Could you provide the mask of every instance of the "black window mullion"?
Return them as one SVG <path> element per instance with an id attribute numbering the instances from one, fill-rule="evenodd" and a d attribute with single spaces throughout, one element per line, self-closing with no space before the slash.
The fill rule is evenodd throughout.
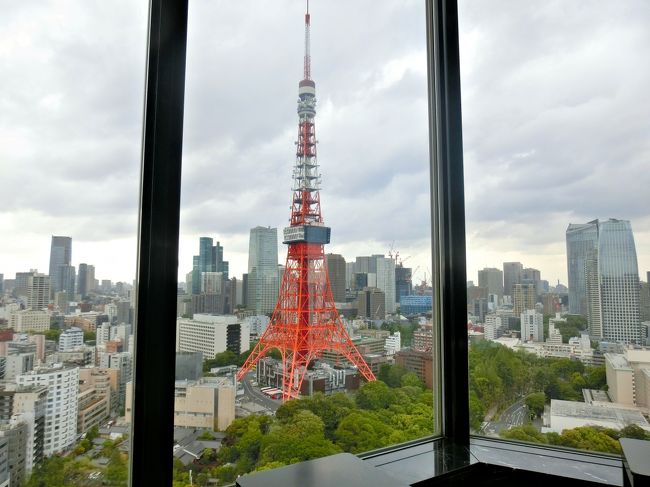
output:
<path id="1" fill-rule="evenodd" d="M 441 382 L 442 431 L 444 436 L 456 443 L 469 444 L 469 419 L 466 262 L 464 192 L 460 75 L 457 0 L 427 0 L 427 41 L 429 80 L 430 148 L 431 158 L 433 274 L 434 297 L 439 303 L 437 310 L 434 302 L 434 321 L 440 331 L 441 370 L 437 375 Z"/>
<path id="2" fill-rule="evenodd" d="M 143 138 L 139 226 L 137 313 L 135 341 L 135 357 L 130 480 L 131 486 L 160 485 L 172 485 L 172 469 L 176 306 L 183 122 L 188 0 L 150 0 L 148 48 Z"/>

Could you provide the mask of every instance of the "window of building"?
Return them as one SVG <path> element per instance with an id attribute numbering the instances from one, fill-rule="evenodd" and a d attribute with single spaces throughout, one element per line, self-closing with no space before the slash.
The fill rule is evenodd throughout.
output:
<path id="1" fill-rule="evenodd" d="M 174 421 L 177 437 L 190 427 L 199 428 L 194 436 L 225 435 L 222 448 L 204 459 L 206 475 L 223 479 L 341 452 L 362 453 L 440 434 L 437 337 L 433 322 L 429 148 L 424 4 L 414 0 L 397 5 L 367 1 L 311 3 L 307 18 L 304 3 L 287 2 L 248 9 L 245 5 L 193 4 L 189 7 L 177 305 L 176 388 L 187 392 L 176 396 Z M 186 479 L 195 465 L 175 463 L 175 476 Z M 212 387 L 215 395 L 203 396 Z M 179 447 L 176 457 L 185 460 Z"/>
<path id="2" fill-rule="evenodd" d="M 650 264 L 650 219 L 646 203 L 648 141 L 647 90 L 650 74 L 647 68 L 650 11 L 644 1 L 630 1 L 616 7 L 606 2 L 565 3 L 459 1 L 459 18 L 467 229 L 467 288 L 471 430 L 478 435 L 620 454 L 619 438 L 650 439 L 650 381 L 650 351 L 648 339 L 648 287 L 644 280 Z"/>
<path id="3" fill-rule="evenodd" d="M 100 368 L 99 357 L 116 355 L 105 342 L 128 354 L 133 304 L 128 298 L 136 273 L 139 178 L 141 151 L 144 68 L 146 55 L 147 7 L 141 2 L 118 1 L 106 6 L 96 2 L 73 1 L 62 3 L 17 3 L 4 5 L 0 26 L 0 63 L 3 72 L 0 82 L 0 180 L 3 186 L 0 207 L 0 320 L 2 363 L 23 357 L 10 375 L 3 369 L 2 395 L 12 395 L 14 399 L 0 417 L 0 427 L 9 440 L 9 470 L 21 472 L 27 485 L 52 485 L 54 471 L 71 470 L 65 483 L 75 482 L 95 471 L 103 477 L 113 468 L 124 485 L 128 477 L 128 456 L 120 450 L 131 431 L 117 402 L 126 400 L 115 387 L 113 404 L 95 417 L 104 427 L 110 419 L 120 423 L 127 436 L 103 452 L 98 465 L 77 467 L 86 460 L 94 436 L 112 441 L 109 431 L 95 432 L 76 421 L 81 414 L 77 401 L 80 394 L 79 373 Z M 105 323 L 114 332 L 125 322 L 129 331 L 102 342 L 96 331 Z M 77 328 L 83 331 L 76 346 L 60 347 L 64 331 Z M 28 441 L 21 446 L 13 440 L 26 427 Z M 8 470 L 0 468 L 0 485 L 6 485 Z M 11 484 L 23 482 L 12 473 Z M 130 382 L 130 372 L 121 378 Z M 8 454 L 0 447 L 0 457 Z"/>

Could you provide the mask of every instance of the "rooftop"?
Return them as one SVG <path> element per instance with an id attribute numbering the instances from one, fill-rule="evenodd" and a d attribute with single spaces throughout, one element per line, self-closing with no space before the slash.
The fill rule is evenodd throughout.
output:
<path id="1" fill-rule="evenodd" d="M 621 370 L 632 371 L 632 369 L 629 364 L 627 359 L 623 354 L 605 353 L 604 355 L 605 359 L 611 366 L 613 368 L 617 370 Z"/>
<path id="2" fill-rule="evenodd" d="M 551 416 L 555 416 L 598 421 L 609 421 L 623 425 L 635 424 L 649 431 L 650 431 L 650 425 L 645 419 L 639 410 L 596 405 L 581 402 L 558 400 L 551 400 Z"/>

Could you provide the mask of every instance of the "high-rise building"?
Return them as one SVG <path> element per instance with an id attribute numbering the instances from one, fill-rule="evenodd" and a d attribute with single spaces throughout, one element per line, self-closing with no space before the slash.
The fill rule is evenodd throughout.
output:
<path id="1" fill-rule="evenodd" d="M 111 353 L 107 367 L 118 371 L 117 380 L 118 389 L 117 400 L 115 405 L 120 409 L 124 408 L 126 403 L 126 384 L 133 379 L 132 368 L 133 370 L 133 361 L 131 353 L 127 352 L 120 352 L 118 353 Z"/>
<path id="2" fill-rule="evenodd" d="M 543 315 L 537 312 L 533 309 L 527 309 L 520 314 L 521 322 L 521 341 L 527 341 L 542 342 L 544 339 Z"/>
<path id="3" fill-rule="evenodd" d="M 199 240 L 199 245 L 198 268 L 200 272 L 216 272 L 216 264 L 214 260 L 213 239 L 208 237 L 201 237 Z"/>
<path id="4" fill-rule="evenodd" d="M 385 318 L 385 305 L 386 301 L 384 292 L 377 288 L 366 288 L 358 293 L 358 316 L 368 318 L 372 320 L 380 320 Z"/>
<path id="5" fill-rule="evenodd" d="M 585 286 L 590 336 L 615 342 L 632 343 L 641 343 L 640 296 L 640 288 L 636 250 L 630 221 L 612 219 L 605 221 L 595 220 L 597 239 L 595 249 L 590 250 L 585 257 Z"/>
<path id="6" fill-rule="evenodd" d="M 79 383 L 79 368 L 66 368 L 60 365 L 55 365 L 50 367 L 42 367 L 17 377 L 16 381 L 19 386 L 46 386 L 48 390 L 45 417 L 44 440 L 44 455 L 49 456 L 67 450 L 75 443 L 77 432 L 77 418 L 78 408 L 77 395 Z"/>
<path id="7" fill-rule="evenodd" d="M 395 313 L 396 307 L 395 278 L 395 261 L 389 257 L 388 258 L 381 256 L 374 256 L 375 260 L 377 280 L 376 287 L 383 291 L 385 295 L 385 313 L 390 314 Z"/>
<path id="8" fill-rule="evenodd" d="M 485 268 L 478 271 L 478 285 L 479 287 L 488 289 L 488 294 L 496 294 L 501 299 L 504 293 L 503 272 L 496 268 Z"/>
<path id="9" fill-rule="evenodd" d="M 76 287 L 75 285 L 76 281 L 76 274 L 75 267 L 68 264 L 60 265 L 55 272 L 57 284 L 59 288 L 55 290 L 53 288 L 52 293 L 55 294 L 58 292 L 65 292 L 70 300 L 74 296 Z M 51 285 L 52 283 L 52 277 L 51 279 Z"/>
<path id="10" fill-rule="evenodd" d="M 515 284 L 513 288 L 513 311 L 516 316 L 521 314 L 526 310 L 534 310 L 536 302 L 536 286 L 533 284 Z"/>
<path id="11" fill-rule="evenodd" d="M 71 251 L 72 241 L 71 237 L 61 236 L 52 236 L 49 266 L 49 275 L 51 279 L 52 291 L 53 292 L 64 290 L 62 287 L 60 266 L 69 266 L 71 263 Z"/>
<path id="12" fill-rule="evenodd" d="M 325 259 L 328 270 L 334 302 L 341 303 L 345 302 L 346 280 L 346 263 L 344 257 L 339 254 L 333 254 L 326 254 Z"/>
<path id="13" fill-rule="evenodd" d="M 7 439 L 7 461 L 10 478 L 10 484 L 5 484 L 0 483 L 0 485 L 17 486 L 22 486 L 24 483 L 26 468 L 27 444 L 28 428 L 27 423 L 13 421 L 10 423 L 4 423 L 0 424 L 0 439 Z"/>
<path id="14" fill-rule="evenodd" d="M 229 263 L 223 260 L 223 248 L 218 241 L 214 246 L 214 240 L 209 237 L 200 237 L 199 242 L 199 255 L 193 257 L 192 284 L 191 294 L 200 294 L 201 274 L 207 272 L 218 272 L 223 273 L 226 279 L 228 279 Z"/>
<path id="15" fill-rule="evenodd" d="M 523 265 L 519 262 L 504 262 L 503 265 L 504 294 L 506 295 L 513 296 L 513 289 L 515 284 L 521 283 L 521 274 L 523 270 Z"/>
<path id="16" fill-rule="evenodd" d="M 80 263 L 79 266 L 77 284 L 77 292 L 83 297 L 87 296 L 90 291 L 94 289 L 95 281 L 95 270 L 94 266 L 84 263 Z"/>
<path id="17" fill-rule="evenodd" d="M 412 269 L 403 266 L 400 262 L 395 268 L 395 284 L 396 302 L 400 304 L 402 296 L 408 296 L 412 294 Z"/>
<path id="18" fill-rule="evenodd" d="M 26 299 L 28 295 L 28 286 L 29 280 L 36 272 L 35 270 L 31 270 L 28 272 L 17 272 L 15 275 L 15 282 L 13 294 L 16 297 L 22 297 Z"/>
<path id="19" fill-rule="evenodd" d="M 127 300 L 121 300 L 116 303 L 117 307 L 116 323 L 132 323 L 131 303 Z"/>
<path id="20" fill-rule="evenodd" d="M 539 270 L 532 268 L 524 268 L 521 273 L 520 279 L 520 283 L 525 284 L 531 284 L 535 285 L 537 295 L 541 295 L 543 292 L 543 288 L 541 278 L 541 273 Z"/>
<path id="21" fill-rule="evenodd" d="M 27 284 L 27 308 L 33 310 L 41 310 L 47 307 L 49 303 L 50 291 L 50 277 L 44 274 L 37 273 L 33 273 L 28 277 Z"/>
<path id="22" fill-rule="evenodd" d="M 363 256 L 356 256 L 354 270 L 357 273 L 376 273 L 376 265 L 371 257 Z"/>
<path id="23" fill-rule="evenodd" d="M 0 295 L 1 297 L 4 293 L 4 274 L 0 273 Z"/>
<path id="24" fill-rule="evenodd" d="M 25 473 L 30 473 L 35 465 L 42 461 L 44 454 L 45 418 L 48 388 L 43 386 L 33 386 L 25 387 L 14 384 L 7 384 L 0 388 L 0 422 L 12 427 L 23 424 L 26 426 L 25 449 Z M 15 485 L 23 485 L 18 483 Z"/>
<path id="25" fill-rule="evenodd" d="M 278 251 L 277 228 L 265 227 L 258 226 L 250 230 L 248 272 L 247 308 L 253 310 L 257 314 L 268 314 L 272 313 L 277 302 L 279 292 L 278 277 Z"/>
<path id="26" fill-rule="evenodd" d="M 587 317 L 588 312 L 587 299 L 587 283 L 585 272 L 588 256 L 597 249 L 598 231 L 598 221 L 596 220 L 585 224 L 569 224 L 566 233 L 567 261 L 569 296 L 569 313 Z"/>
<path id="27" fill-rule="evenodd" d="M 646 282 L 640 282 L 640 322 L 650 321 L 650 283 Z"/>

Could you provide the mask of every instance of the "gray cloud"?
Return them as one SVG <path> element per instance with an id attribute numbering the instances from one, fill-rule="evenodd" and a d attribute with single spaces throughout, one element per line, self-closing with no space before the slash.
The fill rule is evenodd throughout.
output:
<path id="1" fill-rule="evenodd" d="M 478 268 L 516 259 L 540 267 L 548 279 L 565 278 L 564 231 L 568 223 L 612 216 L 633 220 L 641 268 L 650 267 L 650 221 L 647 203 L 650 116 L 648 52 L 650 9 L 646 1 L 578 3 L 465 0 L 460 3 L 464 134 L 470 280 Z M 133 258 L 123 265 L 99 242 L 134 238 L 136 229 L 146 25 L 144 6 L 130 2 L 79 2 L 65 10 L 56 1 L 5 4 L 0 24 L 0 184 L 3 192 L 0 221 L 11 242 L 0 238 L 0 271 L 6 274 L 36 266 L 46 268 L 50 234 L 70 234 L 86 256 L 96 249 L 97 276 L 129 280 L 133 272 Z M 330 250 L 343 252 L 347 257 L 387 251 L 391 243 L 413 257 L 408 264 L 427 269 L 429 236 L 428 129 L 423 5 L 422 1 L 312 1 L 312 71 L 319 99 L 316 131 L 323 182 L 322 198 L 325 221 L 334 231 Z M 223 1 L 191 3 L 188 42 L 182 197 L 180 275 L 188 271 L 201 234 L 220 239 L 237 275 L 245 270 L 249 228 L 258 225 L 284 226 L 288 218 L 296 123 L 297 84 L 302 75 L 303 2 L 293 0 Z"/>

